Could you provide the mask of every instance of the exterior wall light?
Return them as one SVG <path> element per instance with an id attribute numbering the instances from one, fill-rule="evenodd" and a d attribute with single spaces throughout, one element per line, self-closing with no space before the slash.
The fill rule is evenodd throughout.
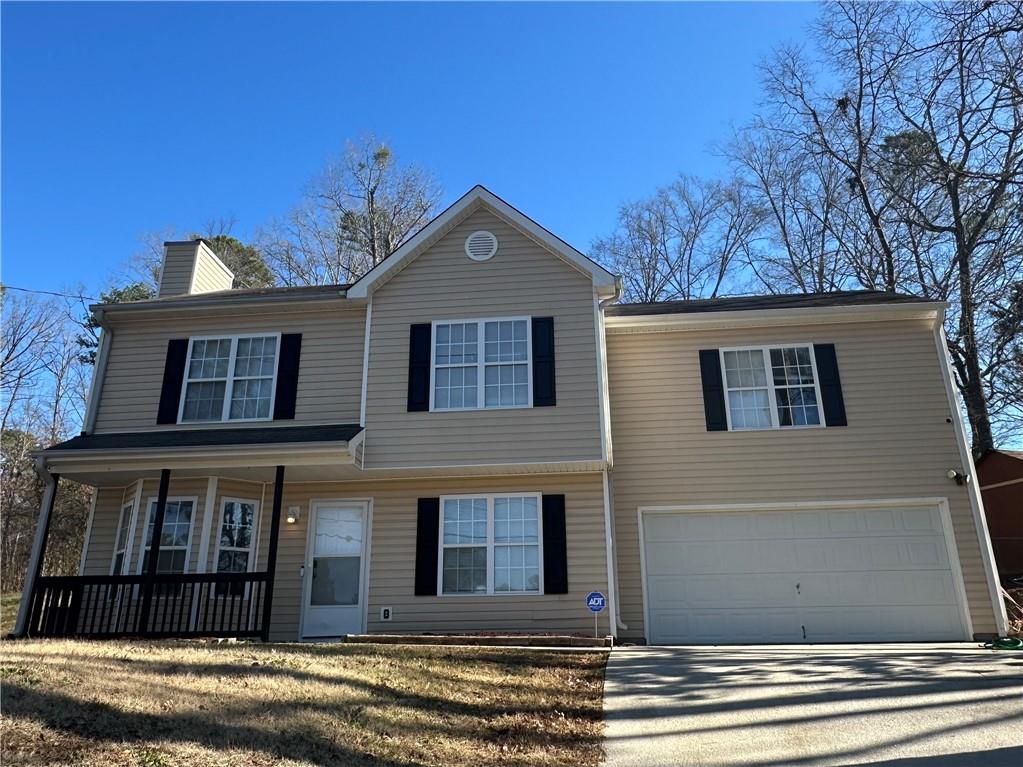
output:
<path id="1" fill-rule="evenodd" d="M 286 519 L 287 524 L 292 525 L 296 524 L 300 518 L 300 514 L 301 510 L 299 506 L 291 506 L 288 507 Z"/>
<path id="2" fill-rule="evenodd" d="M 959 472 L 958 470 L 953 468 L 948 470 L 946 473 L 947 478 L 956 482 L 956 484 L 961 486 L 966 484 L 969 480 L 969 476 Z"/>

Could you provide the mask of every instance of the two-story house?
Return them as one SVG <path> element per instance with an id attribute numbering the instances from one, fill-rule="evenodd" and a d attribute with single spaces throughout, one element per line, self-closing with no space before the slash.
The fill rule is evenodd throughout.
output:
<path id="1" fill-rule="evenodd" d="M 474 188 L 355 284 L 232 291 L 232 275 L 203 241 L 167 243 L 158 299 L 92 307 L 103 332 L 83 434 L 38 455 L 47 487 L 17 633 L 50 636 L 246 636 L 291 640 L 386 632 L 592 632 L 586 595 L 596 590 L 608 596 L 600 633 L 656 643 L 953 640 L 1004 633 L 1005 624 L 973 468 L 955 401 L 942 337 L 943 304 L 909 296 L 868 292 L 637 304 L 620 304 L 616 277 L 482 187 Z M 78 577 L 41 576 L 48 522 L 61 477 L 96 487 Z"/>

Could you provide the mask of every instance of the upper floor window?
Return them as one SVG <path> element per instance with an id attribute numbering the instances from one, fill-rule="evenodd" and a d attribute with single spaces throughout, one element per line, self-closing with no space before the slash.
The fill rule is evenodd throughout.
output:
<path id="1" fill-rule="evenodd" d="M 456 410 L 486 408 L 530 407 L 532 403 L 530 322 L 528 318 L 497 319 L 448 322 L 435 322 L 433 326 L 432 389 L 431 410 Z"/>
<path id="2" fill-rule="evenodd" d="M 193 338 L 190 342 L 179 421 L 188 422 L 270 419 L 272 415 L 279 335 L 256 335 L 215 338 Z"/>
<path id="3" fill-rule="evenodd" d="M 729 428 L 735 430 L 818 426 L 822 425 L 820 406 L 821 399 L 813 352 L 810 346 L 761 347 L 721 350 Z"/>

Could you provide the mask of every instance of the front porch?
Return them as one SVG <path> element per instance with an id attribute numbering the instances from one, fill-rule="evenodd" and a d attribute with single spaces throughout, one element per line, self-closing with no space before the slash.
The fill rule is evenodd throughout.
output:
<path id="1" fill-rule="evenodd" d="M 144 434 L 83 436 L 38 455 L 37 469 L 46 482 L 40 516 L 14 635 L 18 637 L 144 638 L 244 637 L 270 640 L 286 467 L 290 478 L 304 480 L 352 475 L 360 427 L 331 427 L 190 431 L 168 431 Z M 78 575 L 43 575 L 50 521 L 63 478 L 94 486 L 95 492 Z"/>
<path id="2" fill-rule="evenodd" d="M 34 552 L 14 634 L 20 637 L 142 638 L 249 637 L 268 641 L 273 601 L 285 468 L 282 464 L 275 468 L 268 545 L 263 569 L 237 572 L 160 572 L 161 547 L 175 540 L 165 534 L 171 469 L 162 470 L 153 516 L 150 542 L 140 558 L 139 572 L 132 574 L 123 571 L 130 565 L 130 554 L 111 569 L 121 571 L 104 575 L 42 576 L 50 520 L 60 482 L 60 474 L 50 474 Z M 204 509 L 204 515 L 212 514 L 212 509 Z"/>
<path id="3" fill-rule="evenodd" d="M 321 640 L 356 634 L 438 634 L 591 635 L 595 624 L 583 598 L 593 590 L 608 592 L 603 475 L 593 471 L 521 473 L 511 464 L 505 472 L 469 477 L 455 468 L 431 477 L 410 477 L 391 472 L 371 477 L 355 464 L 355 449 L 346 443 L 310 448 L 280 443 L 260 446 L 261 456 L 244 445 L 157 455 L 152 447 L 123 456 L 56 455 L 48 450 L 42 467 L 47 484 L 34 553 L 15 632 L 17 636 L 105 638 L 244 637 L 269 641 Z M 499 572 L 496 548 L 486 554 L 487 570 L 460 593 L 441 593 L 440 499 L 468 499 L 486 506 L 496 520 L 496 498 L 517 500 L 541 538 L 530 543 L 535 589 L 498 587 L 497 576 L 527 584 L 528 560 Z M 44 574 L 47 530 L 56 495 L 69 479 L 97 487 L 78 575 Z M 601 634 L 613 633 L 609 610 L 600 616 Z M 277 428 L 274 436 L 291 434 Z"/>

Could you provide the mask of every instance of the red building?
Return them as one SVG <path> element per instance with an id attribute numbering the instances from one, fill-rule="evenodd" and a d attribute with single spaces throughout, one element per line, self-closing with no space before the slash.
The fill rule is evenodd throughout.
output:
<path id="1" fill-rule="evenodd" d="M 1023 452 L 994 450 L 985 455 L 977 464 L 978 479 L 985 509 L 985 513 L 997 567 L 1002 578 L 1023 576 Z"/>

